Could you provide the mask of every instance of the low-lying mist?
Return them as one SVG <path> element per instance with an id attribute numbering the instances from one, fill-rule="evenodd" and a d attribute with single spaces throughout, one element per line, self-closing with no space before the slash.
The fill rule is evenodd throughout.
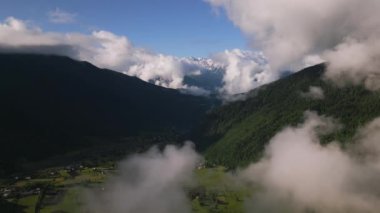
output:
<path id="1" fill-rule="evenodd" d="M 320 136 L 334 132 L 342 126 L 338 121 L 312 112 L 305 112 L 305 122 L 296 126 L 286 127 L 272 138 L 267 145 L 262 159 L 245 168 L 240 168 L 236 172 L 229 174 L 234 184 L 242 185 L 251 191 L 251 196 L 245 199 L 245 212 L 378 212 L 380 208 L 380 185 L 378 181 L 380 177 L 380 144 L 378 140 L 380 136 L 380 118 L 376 119 L 360 129 L 352 140 L 347 142 L 344 150 L 338 142 L 332 142 L 327 145 L 320 145 Z M 186 143 L 183 147 L 167 146 L 163 151 L 153 148 L 146 153 L 133 155 L 120 163 L 118 173 L 106 183 L 103 191 L 92 191 L 88 196 L 88 206 L 92 212 L 124 212 L 192 212 L 191 201 L 186 187 L 196 187 L 195 169 L 202 159 L 200 155 L 195 152 L 191 143 Z"/>
<path id="2" fill-rule="evenodd" d="M 154 147 L 145 153 L 130 156 L 119 164 L 118 174 L 111 178 L 105 185 L 103 191 L 92 191 L 88 193 L 87 200 L 88 208 L 90 212 L 99 213 L 109 212 L 116 213 L 136 213 L 153 212 L 157 213 L 180 212 L 191 212 L 191 204 L 188 198 L 184 187 L 193 183 L 193 171 L 198 163 L 201 161 L 201 157 L 195 152 L 192 143 L 186 143 L 183 147 L 168 146 L 161 152 L 158 148 Z"/>
<path id="3" fill-rule="evenodd" d="M 378 144 L 380 119 L 376 119 L 358 132 L 355 138 L 355 144 L 350 145 L 343 151 L 335 141 L 325 146 L 320 145 L 319 135 L 328 133 L 339 127 L 332 119 L 308 112 L 304 123 L 296 127 L 290 127 L 286 128 L 273 137 L 267 147 L 263 158 L 257 163 L 251 165 L 240 173 L 240 177 L 244 180 L 259 185 L 262 189 L 254 192 L 252 197 L 247 203 L 247 212 L 378 212 L 380 208 L 380 185 L 377 181 L 380 177 L 380 142 Z"/>

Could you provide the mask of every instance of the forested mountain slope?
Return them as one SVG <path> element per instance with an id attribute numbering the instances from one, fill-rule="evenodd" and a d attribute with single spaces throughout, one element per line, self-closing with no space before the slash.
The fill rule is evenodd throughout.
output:
<path id="1" fill-rule="evenodd" d="M 204 151 L 208 162 L 225 165 L 229 167 L 243 166 L 260 158 L 263 150 L 270 139 L 283 128 L 289 125 L 294 125 L 302 121 L 304 111 L 309 110 L 315 111 L 320 114 L 334 117 L 344 125 L 342 129 L 328 136 L 324 137 L 322 141 L 327 143 L 332 140 L 349 141 L 356 129 L 380 115 L 380 92 L 371 92 L 360 86 L 348 86 L 341 89 L 330 82 L 321 79 L 325 70 L 325 65 L 321 64 L 306 69 L 270 84 L 249 92 L 247 100 L 231 103 L 216 109 L 209 113 L 207 118 L 194 137 L 200 149 Z M 311 86 L 323 88 L 325 98 L 319 99 L 309 97 L 305 94 Z"/>

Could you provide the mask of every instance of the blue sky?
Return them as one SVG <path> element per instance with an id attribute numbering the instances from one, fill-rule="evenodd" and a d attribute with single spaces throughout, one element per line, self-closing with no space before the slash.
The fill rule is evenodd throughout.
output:
<path id="1" fill-rule="evenodd" d="M 156 52 L 178 56 L 207 56 L 212 53 L 235 48 L 246 49 L 247 45 L 239 29 L 234 26 L 223 13 L 216 14 L 209 5 L 202 0 L 101 0 L 97 1 L 89 0 L 35 0 L 31 1 L 19 0 L 2 0 L 2 5 L 0 8 L 0 17 L 3 21 L 7 16 L 13 16 L 17 18 L 30 21 L 37 25 L 46 31 L 75 32 L 89 33 L 94 30 L 107 30 L 119 35 L 125 35 L 132 41 L 135 46 L 147 48 Z M 75 22 L 64 24 L 49 23 L 48 12 L 58 9 L 75 15 Z"/>

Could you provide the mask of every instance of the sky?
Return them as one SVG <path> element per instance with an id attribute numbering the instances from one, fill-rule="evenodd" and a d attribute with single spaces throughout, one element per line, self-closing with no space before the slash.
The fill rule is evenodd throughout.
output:
<path id="1" fill-rule="evenodd" d="M 213 53 L 235 48 L 246 49 L 247 43 L 239 29 L 232 24 L 224 13 L 217 12 L 206 2 L 202 0 L 104 0 L 97 1 L 83 0 L 37 0 L 33 1 L 13 0 L 1 0 L 0 15 L 1 20 L 11 16 L 19 19 L 26 20 L 47 31 L 62 32 L 73 32 L 90 33 L 95 30 L 104 30 L 128 37 L 134 45 L 160 53 L 182 57 L 190 56 L 201 57 L 206 57 Z M 52 14 L 64 16 L 62 21 L 52 21 Z"/>
<path id="2" fill-rule="evenodd" d="M 282 77 L 284 71 L 295 72 L 309 66 L 324 62 L 329 62 L 326 77 L 342 85 L 347 83 L 364 84 L 368 89 L 375 90 L 380 89 L 379 73 L 380 41 L 379 0 L 320 0 L 317 7 L 313 2 L 304 0 L 127 0 L 123 1 L 109 0 L 105 1 L 75 0 L 37 0 L 33 1 L 9 0 L 1 0 L 0 15 L 0 51 L 13 51 L 65 55 L 77 60 L 87 61 L 99 67 L 111 69 L 158 85 L 175 89 L 187 89 L 202 95 L 210 92 L 184 82 L 185 77 L 191 75 L 200 75 L 205 70 L 215 70 L 213 65 L 219 66 L 223 76 L 219 92 L 229 95 L 240 94 Z M 198 62 L 185 56 L 206 57 L 212 61 Z"/>

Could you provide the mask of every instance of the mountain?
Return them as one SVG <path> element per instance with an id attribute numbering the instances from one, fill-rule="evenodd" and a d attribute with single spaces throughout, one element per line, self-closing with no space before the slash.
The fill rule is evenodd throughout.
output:
<path id="1" fill-rule="evenodd" d="M 189 57 L 179 59 L 185 68 L 185 73 L 183 83 L 190 86 L 194 86 L 202 89 L 211 93 L 217 93 L 219 88 L 223 87 L 223 79 L 226 67 L 223 65 L 216 62 L 209 58 Z"/>
<path id="2" fill-rule="evenodd" d="M 79 147 L 86 147 L 100 141 L 116 140 L 131 136 L 136 136 L 153 132 L 173 131 L 182 133 L 188 131 L 197 124 L 206 111 L 210 109 L 215 102 L 211 99 L 183 94 L 176 90 L 159 87 L 145 82 L 137 78 L 104 69 L 100 69 L 86 62 L 75 61 L 67 57 L 44 55 L 18 54 L 0 54 L 0 139 L 1 143 L 0 162 L 10 162 L 20 158 L 24 161 L 45 158 L 56 154 L 74 150 Z"/>
<path id="3" fill-rule="evenodd" d="M 180 59 L 181 62 L 187 64 L 191 64 L 196 66 L 201 67 L 206 70 L 215 71 L 213 70 L 224 69 L 225 67 L 225 65 L 223 65 L 214 61 L 214 60 L 210 58 L 198 57 L 185 57 Z"/>
<path id="4" fill-rule="evenodd" d="M 212 163 L 224 165 L 231 168 L 239 166 L 244 166 L 260 158 L 267 142 L 281 129 L 289 125 L 295 125 L 302 121 L 304 111 L 311 110 L 338 119 L 343 125 L 342 129 L 322 138 L 323 143 L 327 143 L 333 140 L 344 141 L 349 141 L 354 134 L 356 129 L 380 115 L 380 92 L 371 92 L 360 86 L 348 86 L 341 89 L 330 82 L 321 79 L 325 70 L 325 65 L 321 64 L 303 70 L 272 83 L 256 89 L 250 92 L 246 100 L 234 102 L 215 109 L 209 112 L 206 119 L 196 132 L 194 138 L 200 148 L 205 154 L 207 160 Z M 305 95 L 311 86 L 320 87 L 324 92 L 324 98 L 319 100 Z"/>

